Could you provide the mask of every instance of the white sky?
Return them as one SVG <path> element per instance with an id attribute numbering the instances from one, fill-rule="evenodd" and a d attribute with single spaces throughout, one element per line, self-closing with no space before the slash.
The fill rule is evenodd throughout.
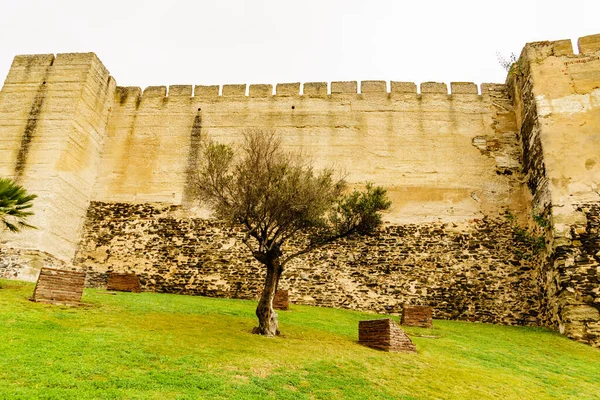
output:
<path id="1" fill-rule="evenodd" d="M 268 0 L 244 1 L 240 0 L 190 1 L 163 0 L 137 1 L 3 0 L 0 6 L 0 82 L 6 75 L 15 54 L 95 52 L 121 86 L 138 86 L 182 84 L 266 83 L 353 80 L 440 81 L 504 82 L 505 73 L 497 61 L 497 51 L 507 57 L 513 52 L 518 55 L 526 42 L 545 40 L 571 39 L 600 32 L 600 0 L 506 0 L 502 1 L 350 0 Z"/>

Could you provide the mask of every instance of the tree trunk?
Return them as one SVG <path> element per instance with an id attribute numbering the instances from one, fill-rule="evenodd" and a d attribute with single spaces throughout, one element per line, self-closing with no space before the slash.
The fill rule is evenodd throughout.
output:
<path id="1" fill-rule="evenodd" d="M 256 312 L 259 322 L 259 326 L 254 328 L 252 333 L 270 336 L 275 336 L 280 334 L 278 327 L 277 313 L 273 310 L 273 300 L 282 271 L 282 267 L 280 262 L 279 257 L 271 257 L 267 256 L 264 261 L 264 263 L 267 269 L 267 275 L 263 291 L 257 307 Z"/>

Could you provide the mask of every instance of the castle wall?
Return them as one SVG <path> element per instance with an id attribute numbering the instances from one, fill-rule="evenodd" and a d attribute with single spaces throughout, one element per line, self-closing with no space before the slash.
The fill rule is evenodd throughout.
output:
<path id="1" fill-rule="evenodd" d="M 209 139 L 236 144 L 247 127 L 277 130 L 286 148 L 310 157 L 317 168 L 332 167 L 345 173 L 352 187 L 368 181 L 386 187 L 393 204 L 383 229 L 369 238 L 346 240 L 300 258 L 285 272 L 282 287 L 289 290 L 292 302 L 397 313 L 403 303 L 433 305 L 437 318 L 453 318 L 511 324 L 547 324 L 584 343 L 600 344 L 600 34 L 579 39 L 580 54 L 573 54 L 570 41 L 528 43 L 505 85 L 461 83 L 422 83 L 419 92 L 413 83 L 378 81 L 261 85 L 188 86 L 118 87 L 94 54 L 17 56 L 0 94 L 0 175 L 12 177 L 37 196 L 32 223 L 40 229 L 16 235 L 1 233 L 0 276 L 27 278 L 43 265 L 86 270 L 90 285 L 102 285 L 108 271 L 139 273 L 146 290 L 247 298 L 257 297 L 264 273 L 238 241 L 238 233 L 213 220 L 197 198 L 194 181 L 203 143 Z"/>
<path id="2" fill-rule="evenodd" d="M 311 157 L 317 168 L 333 167 L 346 173 L 348 181 L 355 185 L 369 181 L 386 187 L 394 205 L 386 220 L 397 223 L 443 220 L 463 220 L 498 213 L 500 208 L 508 204 L 522 207 L 520 184 L 509 175 L 520 170 L 518 143 L 515 138 L 516 126 L 504 85 L 483 84 L 481 96 L 476 85 L 468 83 L 453 83 L 450 95 L 445 84 L 423 83 L 419 95 L 413 83 L 391 82 L 391 92 L 386 92 L 386 82 L 362 82 L 360 95 L 355 82 L 332 82 L 330 95 L 326 83 L 306 83 L 300 96 L 300 84 L 279 84 L 274 95 L 271 85 L 250 85 L 246 96 L 246 85 L 224 85 L 220 96 L 217 87 L 196 86 L 192 95 L 192 86 L 177 86 L 165 87 L 149 87 L 142 93 L 139 88 L 117 87 L 114 110 L 107 126 L 107 144 L 102 159 L 94 200 L 105 202 L 163 202 L 195 208 L 194 177 L 201 145 L 207 138 L 228 143 L 240 142 L 243 129 L 250 127 L 273 129 L 283 136 L 285 148 Z"/>
<path id="3" fill-rule="evenodd" d="M 76 54 L 19 56 L 15 58 L 0 95 L 0 176 L 13 178 L 38 197 L 35 201 L 35 214 L 30 221 L 38 230 L 26 230 L 18 234 L 3 233 L 2 239 L 7 241 L 5 246 L 47 252 L 60 260 L 71 261 L 74 255 L 94 186 L 98 168 L 99 155 L 103 145 L 104 133 L 115 85 L 114 81 L 94 54 Z M 48 255 L 40 254 L 41 259 Z"/>
<path id="4" fill-rule="evenodd" d="M 515 100 L 515 109 L 523 144 L 523 162 L 529 188 L 533 196 L 532 211 L 549 221 L 547 232 L 549 243 L 546 260 L 539 266 L 541 287 L 545 298 L 542 314 L 545 321 L 573 338 L 600 346 L 600 234 L 598 226 L 600 202 L 599 186 L 600 182 L 600 34 L 579 39 L 579 54 L 574 54 L 570 40 L 527 44 L 519 61 L 513 68 L 509 81 Z"/>

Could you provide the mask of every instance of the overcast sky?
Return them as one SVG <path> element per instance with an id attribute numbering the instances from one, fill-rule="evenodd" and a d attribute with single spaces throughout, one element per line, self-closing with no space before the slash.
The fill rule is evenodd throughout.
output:
<path id="1" fill-rule="evenodd" d="M 465 1 L 387 0 L 286 0 L 144 1 L 54 1 L 13 0 L 2 2 L 0 9 L 0 81 L 6 76 L 14 55 L 71 52 L 95 52 L 121 86 L 139 86 L 181 84 L 265 83 L 352 80 L 440 81 L 504 82 L 505 72 L 497 61 L 497 51 L 508 58 L 511 53 L 519 53 L 525 42 L 573 38 L 600 33 L 600 0 L 575 0 L 565 1 L 543 0 Z"/>

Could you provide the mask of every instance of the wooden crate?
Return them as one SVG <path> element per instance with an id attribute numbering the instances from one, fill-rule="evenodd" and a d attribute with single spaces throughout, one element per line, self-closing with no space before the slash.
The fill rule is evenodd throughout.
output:
<path id="1" fill-rule="evenodd" d="M 80 272 L 47 268 L 42 268 L 36 284 L 33 296 L 31 299 L 32 301 L 56 304 L 76 305 L 80 303 L 85 282 L 85 272 Z"/>
<path id="2" fill-rule="evenodd" d="M 401 321 L 401 325 L 408 326 L 420 327 L 425 328 L 433 328 L 432 315 L 432 307 L 428 306 L 421 306 L 403 305 L 403 311 Z"/>
<path id="3" fill-rule="evenodd" d="M 416 348 L 414 344 L 411 340 L 395 321 L 391 319 L 379 319 L 377 320 L 359 321 L 359 343 L 365 346 L 390 352 L 416 352 Z"/>
<path id="4" fill-rule="evenodd" d="M 107 285 L 107 290 L 120 291 L 129 292 L 133 292 L 137 293 L 141 292 L 141 287 L 139 278 L 136 274 L 132 273 L 120 273 L 110 272 L 109 275 Z"/>
<path id="5" fill-rule="evenodd" d="M 275 293 L 273 301 L 273 308 L 275 309 L 284 310 L 288 310 L 289 308 L 288 290 L 277 290 Z"/>

